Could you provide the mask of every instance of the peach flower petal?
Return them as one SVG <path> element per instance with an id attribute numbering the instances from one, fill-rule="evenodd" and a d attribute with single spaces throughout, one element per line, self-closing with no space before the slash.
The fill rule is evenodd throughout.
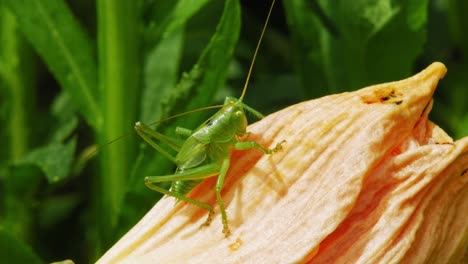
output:
<path id="1" fill-rule="evenodd" d="M 468 136 L 455 142 L 440 128 L 428 120 L 427 116 L 432 106 L 432 96 L 439 80 L 445 75 L 446 69 L 442 63 L 434 63 L 419 74 L 401 81 L 376 85 L 352 92 L 328 96 L 294 105 L 271 115 L 249 127 L 252 137 L 267 147 L 286 139 L 283 151 L 270 155 L 264 155 L 254 150 L 233 152 L 231 165 L 222 194 L 225 202 L 232 234 L 229 238 L 224 238 L 218 209 L 210 227 L 199 228 L 207 216 L 206 210 L 181 202 L 174 205 L 174 198 L 164 198 L 131 230 L 100 259 L 97 263 L 435 263 L 462 262 L 468 243 Z M 214 178 L 206 180 L 189 194 L 193 198 L 215 204 Z"/>

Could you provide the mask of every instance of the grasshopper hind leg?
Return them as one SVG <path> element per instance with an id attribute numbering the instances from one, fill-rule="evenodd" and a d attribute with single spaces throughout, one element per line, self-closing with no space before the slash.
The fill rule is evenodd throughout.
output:
<path id="1" fill-rule="evenodd" d="M 153 190 L 158 192 L 192 204 L 205 209 L 209 211 L 207 219 L 202 226 L 207 226 L 211 223 L 214 213 L 213 207 L 209 204 L 190 198 L 185 195 L 187 191 L 183 186 L 179 186 L 175 188 L 171 188 L 170 190 L 165 189 L 157 185 L 157 183 L 162 182 L 166 182 L 170 181 L 175 182 L 179 181 L 179 184 L 193 184 L 197 185 L 198 182 L 203 179 L 216 176 L 220 171 L 220 165 L 215 163 L 211 163 L 199 167 L 181 171 L 175 174 L 162 176 L 149 176 L 145 177 L 145 183 L 147 187 Z"/>
<path id="2" fill-rule="evenodd" d="M 154 185 L 149 176 L 145 178 L 145 183 L 147 187 L 153 190 L 169 196 L 171 196 L 175 198 L 179 201 L 180 200 L 190 203 L 205 209 L 209 212 L 208 216 L 206 220 L 201 226 L 209 226 L 212 221 L 213 216 L 214 214 L 214 210 L 212 206 L 206 203 L 186 197 L 187 196 L 171 191 L 172 190 L 167 190 L 157 185 Z"/>
<path id="3" fill-rule="evenodd" d="M 216 201 L 220 209 L 223 227 L 223 232 L 226 237 L 230 236 L 230 231 L 228 223 L 227 214 L 224 203 L 221 196 L 221 192 L 224 182 L 224 180 L 230 165 L 230 155 L 222 160 L 221 165 L 214 163 L 204 165 L 200 167 L 183 171 L 172 175 L 160 176 L 147 176 L 145 179 L 145 183 L 150 189 L 186 202 L 196 205 L 209 211 L 208 218 L 202 226 L 206 226 L 211 223 L 214 213 L 213 206 L 203 202 L 189 198 L 180 192 L 177 192 L 177 188 L 173 190 L 174 189 L 167 190 L 155 184 L 159 182 L 176 181 L 194 181 L 218 175 L 216 186 Z"/>

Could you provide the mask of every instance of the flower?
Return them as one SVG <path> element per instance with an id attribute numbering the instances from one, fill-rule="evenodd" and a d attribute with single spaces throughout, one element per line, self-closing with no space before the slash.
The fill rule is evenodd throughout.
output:
<path id="1" fill-rule="evenodd" d="M 210 226 L 200 228 L 208 212 L 196 206 L 180 202 L 175 205 L 172 198 L 163 199 L 131 230 L 100 259 L 98 263 L 259 263 L 435 263 L 462 262 L 468 245 L 468 136 L 455 142 L 440 128 L 427 119 L 432 105 L 432 96 L 438 82 L 445 74 L 446 68 L 442 63 L 433 63 L 427 69 L 408 79 L 369 87 L 353 92 L 332 95 L 294 105 L 273 114 L 250 126 L 251 137 L 267 147 L 286 139 L 281 151 L 272 155 L 264 155 L 256 150 L 234 151 L 222 193 L 232 234 L 228 239 L 224 237 L 218 210 Z M 206 180 L 189 194 L 193 198 L 215 205 L 214 178 Z"/>

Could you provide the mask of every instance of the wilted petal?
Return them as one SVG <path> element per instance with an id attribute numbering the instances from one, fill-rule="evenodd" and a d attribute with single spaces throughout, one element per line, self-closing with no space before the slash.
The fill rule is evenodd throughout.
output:
<path id="1" fill-rule="evenodd" d="M 209 227 L 199 228 L 208 214 L 205 210 L 180 202 L 175 207 L 173 198 L 162 199 L 141 221 L 101 258 L 100 263 L 188 263 L 376 263 L 440 263 L 461 260 L 467 246 L 468 179 L 468 137 L 454 143 L 439 127 L 427 120 L 433 93 L 439 80 L 444 76 L 446 69 L 441 63 L 434 63 L 422 72 L 406 80 L 373 86 L 354 92 L 329 96 L 295 105 L 273 114 L 249 127 L 256 140 L 268 146 L 286 139 L 283 151 L 270 155 L 263 155 L 254 150 L 233 153 L 232 163 L 223 191 L 223 198 L 226 204 L 232 235 L 227 239 L 223 237 L 219 212 Z M 215 204 L 214 187 L 215 179 L 208 179 L 190 194 L 193 198 Z"/>

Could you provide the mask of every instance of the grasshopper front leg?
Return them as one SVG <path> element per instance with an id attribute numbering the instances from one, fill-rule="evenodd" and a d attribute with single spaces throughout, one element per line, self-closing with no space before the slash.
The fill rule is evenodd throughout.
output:
<path id="1" fill-rule="evenodd" d="M 223 232 L 227 238 L 230 234 L 230 230 L 228 224 L 227 215 L 224 203 L 221 196 L 221 191 L 223 187 L 225 177 L 227 173 L 230 166 L 230 155 L 223 159 L 220 167 L 216 185 L 216 193 L 217 203 L 220 208 L 223 226 Z M 269 149 L 265 148 L 259 144 L 256 141 L 238 142 L 234 143 L 234 148 L 239 150 L 252 148 L 256 148 L 263 152 L 267 154 L 271 154 L 278 151 L 282 148 L 282 144 L 286 141 L 283 141 L 277 144 L 274 149 Z"/>
<path id="2" fill-rule="evenodd" d="M 234 148 L 238 150 L 243 150 L 248 149 L 255 148 L 266 154 L 271 154 L 276 152 L 282 149 L 282 144 L 286 142 L 285 140 L 284 140 L 279 143 L 277 143 L 275 147 L 273 149 L 269 149 L 265 148 L 255 141 L 245 141 L 237 142 L 234 144 Z"/>
<path id="3" fill-rule="evenodd" d="M 182 143 L 177 140 L 170 137 L 164 135 L 154 130 L 140 122 L 137 122 L 134 127 L 137 133 L 150 145 L 167 158 L 173 162 L 175 162 L 175 157 L 168 152 L 155 142 L 152 138 L 156 139 L 167 144 L 171 148 L 176 151 L 180 150 Z"/>

